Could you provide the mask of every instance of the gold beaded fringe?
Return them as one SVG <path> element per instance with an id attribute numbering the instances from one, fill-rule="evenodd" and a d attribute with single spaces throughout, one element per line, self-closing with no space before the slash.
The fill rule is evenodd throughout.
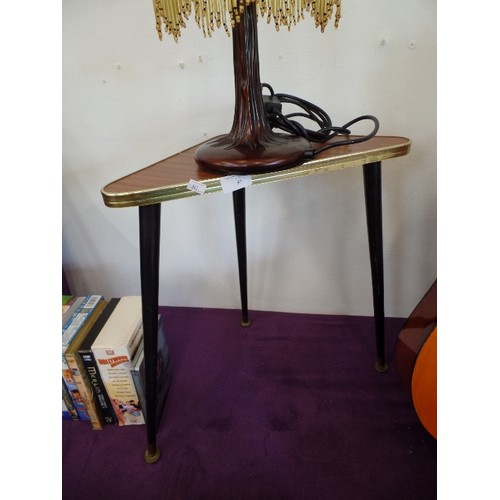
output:
<path id="1" fill-rule="evenodd" d="M 185 23 L 194 9 L 196 22 L 206 35 L 210 36 L 215 29 L 223 27 L 229 36 L 230 32 L 229 27 L 234 27 L 235 23 L 239 22 L 245 6 L 254 2 L 262 17 L 266 17 L 268 23 L 274 22 L 276 29 L 279 30 L 280 26 L 285 26 L 289 29 L 301 19 L 304 19 L 304 11 L 309 12 L 315 21 L 316 27 L 320 27 L 322 33 L 332 16 L 335 6 L 335 27 L 338 27 L 341 14 L 341 0 L 153 0 L 156 22 L 156 27 L 160 40 L 162 39 L 162 28 L 177 41 L 181 34 L 180 29 L 186 27 Z"/>

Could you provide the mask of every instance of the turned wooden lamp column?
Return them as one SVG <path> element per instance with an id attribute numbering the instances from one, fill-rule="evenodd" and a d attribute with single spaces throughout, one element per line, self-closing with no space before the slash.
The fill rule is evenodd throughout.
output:
<path id="1" fill-rule="evenodd" d="M 201 146 L 195 154 L 195 160 L 202 169 L 222 172 L 246 174 L 291 167 L 304 161 L 304 152 L 311 147 L 309 141 L 301 137 L 273 133 L 268 123 L 264 107 L 260 77 L 256 7 L 255 3 L 250 3 L 244 10 L 240 20 L 232 30 L 235 86 L 235 106 L 233 126 L 229 134 L 212 140 Z"/>

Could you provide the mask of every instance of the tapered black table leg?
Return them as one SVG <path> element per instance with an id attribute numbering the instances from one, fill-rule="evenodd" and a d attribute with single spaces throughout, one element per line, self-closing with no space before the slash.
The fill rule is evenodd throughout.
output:
<path id="1" fill-rule="evenodd" d="M 367 221 L 371 270 L 375 324 L 377 359 L 375 367 L 380 372 L 385 372 L 388 368 L 385 358 L 385 323 L 384 300 L 384 283 L 383 250 L 382 209 L 381 161 L 363 165 L 365 201 Z"/>
<path id="2" fill-rule="evenodd" d="M 157 424 L 157 407 L 156 389 L 157 377 L 156 369 L 157 361 L 158 304 L 159 284 L 159 260 L 160 236 L 161 204 L 139 206 L 140 256 L 140 262 L 142 309 L 144 336 L 145 380 L 146 412 L 148 416 L 146 424 L 148 445 L 144 457 L 146 463 L 155 463 L 160 457 L 160 451 L 156 444 Z"/>
<path id="3" fill-rule="evenodd" d="M 233 191 L 233 202 L 236 238 L 237 248 L 238 266 L 240 290 L 241 302 L 241 309 L 242 317 L 241 326 L 248 326 L 252 323 L 249 319 L 248 308 L 247 277 L 247 263 L 246 240 L 246 221 L 245 198 L 245 188 Z"/>

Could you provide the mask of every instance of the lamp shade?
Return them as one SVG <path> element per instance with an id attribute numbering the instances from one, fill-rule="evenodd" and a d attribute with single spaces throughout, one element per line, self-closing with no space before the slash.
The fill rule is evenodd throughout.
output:
<path id="1" fill-rule="evenodd" d="M 335 12 L 335 27 L 337 27 L 340 20 L 341 0 L 153 0 L 157 31 L 161 40 L 163 32 L 172 35 L 177 42 L 181 34 L 181 29 L 186 26 L 185 22 L 194 11 L 195 21 L 208 37 L 215 29 L 223 28 L 229 36 L 230 29 L 239 23 L 245 7 L 254 2 L 262 17 L 266 17 L 268 23 L 273 22 L 277 30 L 281 27 L 290 28 L 304 18 L 304 12 L 309 14 L 315 20 L 315 25 L 323 31 Z"/>

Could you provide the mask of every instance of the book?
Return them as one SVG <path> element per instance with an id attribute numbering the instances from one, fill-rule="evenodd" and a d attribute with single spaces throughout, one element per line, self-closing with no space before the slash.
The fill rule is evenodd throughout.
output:
<path id="1" fill-rule="evenodd" d="M 71 301 L 71 302 L 65 305 L 63 305 L 62 318 L 62 326 L 64 327 L 65 324 L 69 321 L 71 317 L 78 307 L 82 304 L 85 299 L 85 297 L 81 296 L 79 297 L 74 297 Z M 70 307 L 65 307 L 68 306 Z"/>
<path id="2" fill-rule="evenodd" d="M 170 387 L 172 375 L 170 360 L 170 354 L 162 318 L 159 314 L 158 321 L 158 336 L 157 359 L 157 423 L 159 423 L 161 416 L 167 397 L 168 391 Z M 141 348 L 133 362 L 132 375 L 146 423 L 148 417 L 147 412 L 145 394 L 145 366 L 143 342 Z"/>
<path id="3" fill-rule="evenodd" d="M 98 303 L 104 299 L 102 295 L 88 295 L 83 297 L 79 297 L 72 306 L 63 316 L 62 339 L 62 343 L 63 347 L 67 346 L 78 332 L 87 319 L 93 311 Z"/>
<path id="4" fill-rule="evenodd" d="M 62 314 L 63 314 L 69 310 L 76 297 L 72 295 L 64 295 L 63 293 L 62 298 Z"/>
<path id="5" fill-rule="evenodd" d="M 91 347 L 95 357 L 100 375 L 115 412 L 119 426 L 138 425 L 145 423 L 138 396 L 133 381 L 131 372 L 132 360 L 140 348 L 143 337 L 142 312 L 141 296 L 127 296 L 122 297 Z"/>
<path id="6" fill-rule="evenodd" d="M 71 316 L 77 306 L 76 302 L 78 301 L 79 305 L 84 299 L 84 297 L 69 296 L 63 295 L 62 298 L 62 326 L 64 326 Z M 76 410 L 63 378 L 62 380 L 63 392 L 62 404 L 63 406 L 63 419 L 68 419 L 68 413 L 69 417 L 75 420 L 79 420 Z M 71 308 L 71 312 L 69 311 Z"/>
<path id="7" fill-rule="evenodd" d="M 88 379 L 87 373 L 80 355 L 79 350 L 83 342 L 89 334 L 96 322 L 99 318 L 107 305 L 106 301 L 103 300 L 96 304 L 94 311 L 87 319 L 78 333 L 69 344 L 64 355 L 69 369 L 70 369 L 74 384 L 82 400 L 89 418 L 92 429 L 100 431 L 103 427 L 103 419 L 100 411 L 93 397 L 93 391 Z"/>
<path id="8" fill-rule="evenodd" d="M 147 421 L 146 416 L 145 394 L 144 389 L 144 385 L 141 380 L 137 380 L 140 376 L 140 366 L 144 359 L 144 344 L 142 341 L 140 347 L 135 356 L 132 360 L 131 372 L 134 385 L 136 389 L 139 401 L 141 407 L 144 415 L 145 421 Z"/>
<path id="9" fill-rule="evenodd" d="M 62 418 L 65 419 L 79 420 L 78 414 L 75 407 L 65 383 L 62 379 Z"/>
<path id="10" fill-rule="evenodd" d="M 97 304 L 103 300 L 103 295 L 87 295 L 76 301 L 73 307 L 63 315 L 62 340 L 62 376 L 74 405 L 81 420 L 89 421 L 90 419 L 85 407 L 82 397 L 74 381 L 65 357 L 66 350 L 71 342 L 82 328 L 85 323 L 93 313 Z"/>
<path id="11" fill-rule="evenodd" d="M 65 296 L 63 294 L 62 326 L 63 327 L 67 323 L 72 315 L 75 311 L 78 306 L 84 301 L 84 297 L 80 297 L 72 296 L 70 300 L 65 300 Z M 63 408 L 67 409 L 72 419 L 79 420 L 78 414 L 74 405 L 73 401 L 67 388 L 64 379 L 64 372 L 63 375 L 62 383 L 63 387 Z M 63 419 L 66 419 L 68 417 L 63 409 Z"/>
<path id="12" fill-rule="evenodd" d="M 109 302 L 85 339 L 79 349 L 79 354 L 88 377 L 88 381 L 92 388 L 93 399 L 98 407 L 102 416 L 104 424 L 111 425 L 117 424 L 116 416 L 99 372 L 96 360 L 92 351 L 91 347 L 100 332 L 114 310 L 120 299 L 118 298 L 112 298 Z"/>
<path id="13" fill-rule="evenodd" d="M 71 420 L 72 418 L 64 399 L 62 401 L 62 416 L 63 420 Z"/>

